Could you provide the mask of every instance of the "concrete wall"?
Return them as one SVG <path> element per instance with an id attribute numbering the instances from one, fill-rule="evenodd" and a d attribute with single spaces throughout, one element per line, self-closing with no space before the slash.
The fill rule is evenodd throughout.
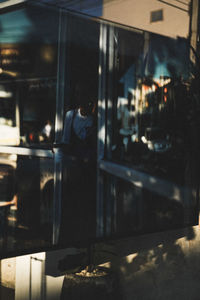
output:
<path id="1" fill-rule="evenodd" d="M 1 269 L 0 279 L 1 285 L 7 288 L 15 289 L 15 280 L 16 260 L 15 258 L 11 258 L 9 259 L 5 259 L 0 261 L 1 266 L 0 271 Z"/>
<path id="2" fill-rule="evenodd" d="M 193 227 L 182 230 L 176 230 L 163 233 L 153 234 L 130 239 L 125 239 L 119 242 L 108 243 L 107 245 L 100 245 L 96 246 L 96 257 L 97 261 L 102 259 L 103 251 L 110 253 L 115 253 L 118 255 L 110 255 L 110 258 L 105 266 L 111 268 L 118 278 L 121 291 L 122 291 L 123 299 L 128 300 L 138 299 L 151 300 L 155 300 L 159 299 L 166 300 L 173 299 L 192 300 L 196 300 L 200 299 L 200 229 L 198 225 Z"/>
<path id="3" fill-rule="evenodd" d="M 16 264 L 16 260 L 15 258 L 11 258 L 9 259 L 5 259 L 0 261 L 0 299 L 4 300 L 14 300 L 15 294 L 15 278 Z"/>

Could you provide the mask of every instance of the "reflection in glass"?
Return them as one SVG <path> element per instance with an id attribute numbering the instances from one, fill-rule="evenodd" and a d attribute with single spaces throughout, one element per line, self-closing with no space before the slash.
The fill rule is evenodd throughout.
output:
<path id="1" fill-rule="evenodd" d="M 13 251 L 38 248 L 47 245 L 51 242 L 52 231 L 53 185 L 53 163 L 52 159 L 23 156 L 10 155 L 9 159 L 5 156 L 0 158 L 0 181 L 1 195 L 0 208 L 2 216 L 0 238 L 1 236 L 1 247 L 9 252 Z"/>
<path id="2" fill-rule="evenodd" d="M 186 40 L 174 40 L 156 35 L 149 34 L 148 39 L 148 47 L 146 42 L 145 48 L 146 53 L 144 53 L 141 42 L 137 47 L 137 54 L 135 49 L 130 55 L 122 50 L 129 48 L 131 43 L 127 44 L 126 31 L 119 31 L 119 44 L 118 48 L 119 66 L 118 70 L 119 82 L 121 86 L 117 101 L 117 112 L 114 116 L 114 124 L 118 125 L 118 130 L 115 129 L 113 133 L 113 158 L 126 162 L 150 173 L 165 178 L 175 180 L 183 184 L 185 179 L 183 170 L 185 163 L 185 158 L 190 155 L 191 146 L 188 149 L 189 128 L 188 109 L 192 104 L 190 100 L 191 86 L 189 76 L 189 66 L 188 45 Z M 132 40 L 136 39 L 133 33 Z"/>
<path id="3" fill-rule="evenodd" d="M 45 151 L 51 148 L 54 140 L 57 70 L 58 22 L 58 12 L 30 5 L 12 11 L 8 11 L 0 15 L 1 30 L 0 43 L 0 144 L 1 148 L 0 159 L 0 212 L 2 216 L 0 226 L 0 254 L 21 251 L 29 249 L 40 249 L 44 246 L 51 245 L 52 239 L 53 213 L 54 165 L 52 153 Z"/>
<path id="4" fill-rule="evenodd" d="M 113 81 L 113 88 L 116 92 L 112 120 L 112 161 L 140 171 L 142 176 L 146 178 L 146 174 L 153 176 L 153 181 L 157 182 L 157 188 L 152 188 L 154 184 L 146 185 L 146 182 L 142 182 L 141 198 L 143 202 L 147 221 L 153 215 L 152 210 L 155 205 L 156 211 L 160 206 L 163 214 L 168 214 L 167 207 L 171 207 L 173 221 L 158 223 L 155 214 L 148 226 L 154 230 L 168 228 L 190 224 L 197 224 L 197 209 L 194 214 L 197 203 L 196 193 L 199 185 L 199 152 L 200 148 L 198 136 L 200 131 L 197 111 L 200 105 L 195 99 L 197 93 L 195 76 L 191 72 L 191 64 L 189 60 L 189 45 L 186 39 L 173 39 L 149 33 L 140 34 L 136 32 L 115 28 L 118 37 L 116 50 L 117 60 L 116 69 L 115 69 L 117 81 Z M 159 194 L 159 185 L 162 180 L 164 190 L 169 189 L 178 191 L 180 195 L 179 202 L 184 198 L 183 205 L 173 204 L 173 195 Z M 132 205 L 135 201 L 135 189 L 133 185 L 129 190 L 128 195 L 123 194 L 123 199 L 131 199 L 132 193 Z M 177 218 L 176 224 L 176 211 L 183 212 L 183 218 Z"/>
<path id="5" fill-rule="evenodd" d="M 104 184 L 112 183 L 111 189 L 104 202 L 107 217 L 104 227 L 111 231 L 111 236 L 120 236 L 162 231 L 163 230 L 168 230 L 182 227 L 186 225 L 190 225 L 197 221 L 195 194 L 191 190 L 178 185 L 168 184 L 164 181 L 155 179 L 153 184 L 153 178 L 151 178 L 147 184 L 147 177 L 140 181 L 135 181 L 134 184 L 115 176 L 112 176 L 105 173 L 104 178 Z M 110 206 L 112 207 L 112 212 L 109 214 Z"/>
<path id="6" fill-rule="evenodd" d="M 54 134 L 56 86 L 58 26 L 58 14 L 57 12 L 32 6 L 27 7 L 0 15 L 0 23 L 3 24 L 0 40 L 0 112 L 0 131 L 1 135 L 0 142 L 1 145 L 10 145 L 31 146 L 39 145 L 43 146 L 53 143 Z"/>
<path id="7" fill-rule="evenodd" d="M 62 220 L 60 236 L 60 243 L 69 243 L 72 241 L 87 241 L 92 238 L 95 239 L 96 229 L 96 182 L 97 124 L 98 75 L 99 45 L 99 24 L 83 18 L 73 16 L 70 20 L 70 32 L 68 38 L 67 49 L 70 59 L 67 65 L 67 69 L 70 74 L 70 87 L 65 99 L 65 109 L 64 128 L 62 138 L 62 146 L 61 150 L 62 154 L 63 181 L 62 185 L 63 189 L 62 198 Z"/>

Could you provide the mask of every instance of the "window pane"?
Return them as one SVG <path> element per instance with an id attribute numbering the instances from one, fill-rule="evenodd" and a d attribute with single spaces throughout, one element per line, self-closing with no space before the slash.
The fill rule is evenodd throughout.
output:
<path id="1" fill-rule="evenodd" d="M 194 117 L 193 122 L 191 117 L 195 112 L 194 93 L 195 91 L 189 77 L 189 65 L 188 46 L 185 40 L 174 40 L 154 35 L 150 35 L 150 40 L 148 40 L 148 50 L 145 54 L 145 58 L 142 61 L 141 56 L 123 55 L 119 50 L 122 69 L 118 71 L 119 79 L 118 83 L 122 84 L 120 96 L 118 93 L 116 108 L 117 109 L 113 116 L 113 160 L 122 162 L 156 176 L 182 184 L 188 183 L 195 179 L 195 173 L 197 170 L 193 164 L 194 158 L 199 160 L 197 140 L 195 137 L 199 131 L 199 127 Z M 124 35 L 119 36 L 119 44 L 126 44 Z M 125 60 L 129 61 L 128 68 L 124 63 Z"/>
<path id="2" fill-rule="evenodd" d="M 162 9 L 160 10 L 152 11 L 150 14 L 150 22 L 155 22 L 164 20 L 163 19 L 163 11 Z"/>
<path id="3" fill-rule="evenodd" d="M 58 12 L 44 8 L 27 5 L 15 11 L 11 11 L 0 15 L 1 30 L 0 43 L 0 145 L 19 146 L 21 147 L 1 147 L 0 160 L 0 208 L 2 216 L 0 227 L 0 255 L 7 254 L 14 252 L 20 254 L 24 250 L 35 249 L 39 250 L 44 247 L 52 245 L 53 207 L 54 185 L 54 168 L 53 153 L 47 149 L 52 148 L 52 143 L 54 139 L 54 129 L 56 110 L 57 59 L 58 33 Z"/>
<path id="4" fill-rule="evenodd" d="M 117 51 L 118 63 L 116 66 L 116 76 L 117 80 L 114 80 L 112 88 L 116 91 L 116 98 L 113 99 L 113 105 L 112 134 L 110 138 L 112 141 L 112 161 L 116 162 L 153 176 L 157 180 L 162 180 L 168 185 L 177 185 L 182 189 L 189 189 L 191 193 L 198 189 L 200 150 L 198 135 L 200 130 L 199 123 L 199 104 L 196 100 L 198 80 L 197 70 L 190 68 L 189 55 L 189 45 L 187 39 L 173 39 L 153 34 L 145 33 L 139 40 L 139 35 L 122 29 L 115 29 L 118 33 L 118 44 Z M 188 196 L 188 202 L 191 207 L 196 199 Z M 191 221 L 194 225 L 198 220 L 194 217 Z M 174 200 L 167 199 L 167 203 Z M 152 198 L 151 194 L 149 189 L 149 197 Z"/>
<path id="5" fill-rule="evenodd" d="M 138 181 L 133 184 L 117 177 L 106 174 L 104 176 L 104 185 L 110 185 L 106 191 L 104 196 L 105 218 L 105 230 L 111 234 L 111 236 L 119 236 L 155 232 L 183 227 L 190 225 L 198 221 L 198 216 L 195 198 L 195 194 L 189 189 L 185 189 L 181 186 L 175 185 L 177 186 L 170 185 L 166 186 L 163 181 L 162 186 L 159 190 L 157 187 L 161 182 L 157 181 L 154 182 L 154 188 L 148 189 L 147 186 L 143 188 L 143 182 Z M 187 200 L 185 195 L 187 192 Z"/>
<path id="6" fill-rule="evenodd" d="M 39 158 L 28 156 L 18 156 L 13 154 L 9 156 L 5 154 L 4 158 L 1 154 L 0 165 L 0 187 L 1 191 L 0 206 L 1 219 L 0 226 L 0 255 L 7 254 L 12 252 L 19 253 L 24 250 L 35 249 L 39 250 L 43 247 L 51 245 L 53 220 L 52 221 L 53 198 L 53 160 L 49 158 Z"/>
<path id="7" fill-rule="evenodd" d="M 2 25 L 2 30 L 0 38 L 0 109 L 0 131 L 1 135 L 0 142 L 1 145 L 38 145 L 42 146 L 47 145 L 52 142 L 54 134 L 55 111 L 57 60 L 58 26 L 58 13 L 50 10 L 29 6 L 19 10 L 6 13 L 0 15 L 0 21 Z"/>
<path id="8" fill-rule="evenodd" d="M 61 149 L 62 161 L 63 175 L 62 212 L 62 220 L 60 236 L 60 243 L 70 243 L 73 241 L 85 241 L 95 237 L 96 233 L 96 163 L 97 142 L 96 140 L 97 132 L 97 115 L 98 83 L 99 49 L 99 24 L 82 17 L 71 16 L 68 20 L 68 26 L 70 26 L 66 47 L 67 60 L 66 69 L 70 76 L 70 84 L 67 88 L 65 100 L 64 129 L 62 136 L 63 149 Z"/>

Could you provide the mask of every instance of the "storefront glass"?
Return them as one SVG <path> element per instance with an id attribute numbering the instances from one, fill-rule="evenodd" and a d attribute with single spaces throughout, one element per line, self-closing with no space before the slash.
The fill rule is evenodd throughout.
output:
<path id="1" fill-rule="evenodd" d="M 77 16 L 71 16 L 68 20 L 69 30 L 66 45 L 66 69 L 69 76 L 69 84 L 66 88 L 65 92 L 64 111 L 64 129 L 61 138 L 61 147 L 63 180 L 62 185 L 62 217 L 59 240 L 61 244 L 68 244 L 73 241 L 87 241 L 96 237 L 96 183 L 97 179 L 96 175 L 97 145 L 97 112 L 98 90 L 99 45 L 99 23 Z"/>
<path id="2" fill-rule="evenodd" d="M 1 30 L 0 41 L 0 152 L 0 177 L 1 195 L 0 208 L 2 216 L 0 231 L 0 254 L 18 253 L 29 249 L 45 247 L 52 245 L 53 213 L 54 165 L 52 147 L 55 135 L 57 68 L 57 58 L 59 17 L 58 12 L 33 6 L 26 6 L 17 10 L 4 13 L 0 15 Z"/>
<path id="3" fill-rule="evenodd" d="M 199 162 L 199 138 L 198 70 L 190 60 L 188 39 L 182 38 L 171 38 L 103 21 L 91 19 L 87 16 L 37 5 L 32 3 L 18 9 L 0 15 L 1 30 L 0 43 L 0 181 L 1 194 L 0 207 L 3 221 L 0 225 L 2 251 L 7 252 L 40 249 L 45 247 L 62 246 L 73 246 L 80 242 L 88 244 L 98 238 L 104 238 L 154 232 L 197 224 L 198 220 Z"/>
<path id="4" fill-rule="evenodd" d="M 189 42 L 185 39 L 173 39 L 149 33 L 139 34 L 130 30 L 121 29 L 116 27 L 115 32 L 117 39 L 117 45 L 112 52 L 117 58 L 114 71 L 114 78 L 111 84 L 113 90 L 112 107 L 112 123 L 110 133 L 108 130 L 108 139 L 112 144 L 108 144 L 107 161 L 114 162 L 113 166 L 108 164 L 107 168 L 109 173 L 119 172 L 119 176 L 129 182 L 127 189 L 119 180 L 114 180 L 114 189 L 117 199 L 120 194 L 120 202 L 132 201 L 132 208 L 128 209 L 132 214 L 133 225 L 136 219 L 145 217 L 149 221 L 138 228 L 138 232 L 156 231 L 189 225 L 197 223 L 198 219 L 197 209 L 198 205 L 199 173 L 199 146 L 198 138 L 199 132 L 198 109 L 199 105 L 196 101 L 196 78 L 194 74 L 195 70 L 190 61 L 189 52 Z M 135 189 L 139 187 L 140 193 L 139 206 L 143 208 L 136 213 L 135 204 L 138 198 L 135 194 Z M 122 230 L 115 229 L 112 233 L 117 234 Z M 128 226 L 124 232 L 128 231 L 132 226 Z M 158 222 L 158 215 L 161 220 Z"/>

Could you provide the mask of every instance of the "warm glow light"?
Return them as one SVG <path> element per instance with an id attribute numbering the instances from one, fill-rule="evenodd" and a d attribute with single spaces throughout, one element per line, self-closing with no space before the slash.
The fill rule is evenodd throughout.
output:
<path id="1" fill-rule="evenodd" d="M 0 74 L 2 74 L 3 73 L 8 75 L 12 77 L 16 77 L 20 74 L 18 72 L 10 71 L 2 70 L 4 69 L 0 68 Z"/>
<path id="2" fill-rule="evenodd" d="M 46 45 L 42 47 L 41 50 L 41 55 L 42 59 L 48 63 L 52 63 L 54 59 L 55 55 L 54 49 L 49 45 Z"/>
<path id="3" fill-rule="evenodd" d="M 14 55 L 19 55 L 19 50 L 17 49 L 1 49 L 1 55 L 5 56 Z"/>

